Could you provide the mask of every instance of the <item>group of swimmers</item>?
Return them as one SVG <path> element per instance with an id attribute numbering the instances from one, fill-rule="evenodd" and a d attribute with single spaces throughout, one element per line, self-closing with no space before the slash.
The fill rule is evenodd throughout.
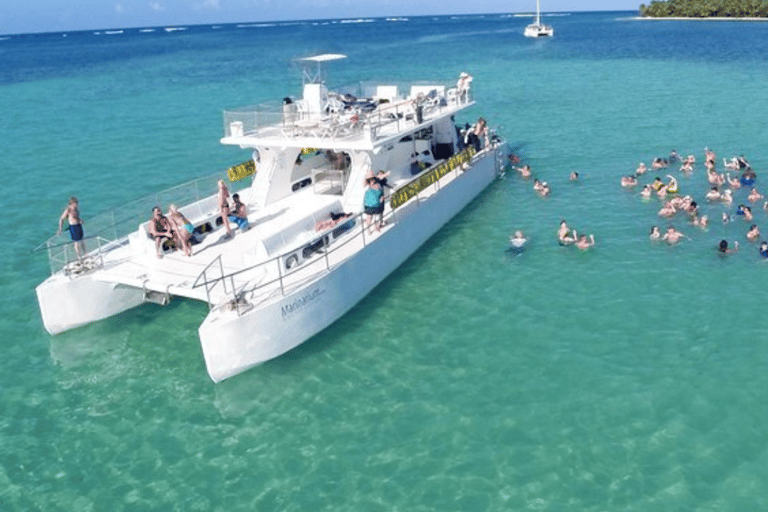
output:
<path id="1" fill-rule="evenodd" d="M 706 196 L 708 202 L 716 201 L 729 206 L 734 201 L 732 188 L 751 187 L 747 200 L 752 204 L 764 199 L 754 186 L 756 173 L 743 155 L 728 160 L 723 159 L 724 166 L 731 171 L 738 171 L 742 174 L 733 178 L 728 173 L 724 175 L 716 171 L 716 153 L 712 150 L 705 147 L 705 164 L 708 180 L 713 186 Z M 709 225 L 709 216 L 700 213 L 699 204 L 689 195 L 681 195 L 679 181 L 671 174 L 666 174 L 666 181 L 658 177 L 642 187 L 640 194 L 643 199 L 649 199 L 655 194 L 662 202 L 662 208 L 658 211 L 659 216 L 670 219 L 682 212 L 686 214 L 691 225 L 704 229 Z M 585 250 L 595 245 L 594 235 L 579 234 L 570 228 L 565 220 L 562 220 L 557 233 L 558 242 L 562 245 L 573 245 L 580 249 Z M 651 164 L 651 168 L 657 171 L 664 169 L 675 163 L 680 163 L 680 171 L 688 177 L 693 173 L 696 160 L 694 154 L 683 158 L 673 150 L 667 158 L 656 157 Z M 654 241 L 661 241 L 673 245 L 685 238 L 690 238 L 670 224 L 664 232 L 657 225 L 650 229 L 649 238 Z M 754 218 L 751 207 L 741 203 L 736 210 L 735 214 L 751 224 L 745 235 L 749 242 L 757 242 L 761 236 L 758 226 L 752 222 Z M 639 186 L 638 177 L 643 175 L 650 169 L 641 161 L 633 174 L 621 177 L 621 187 L 632 188 Z M 525 245 L 527 239 L 519 230 L 510 239 L 510 249 L 516 252 Z M 728 240 L 721 240 L 716 247 L 720 254 L 730 254 L 738 251 L 738 241 L 729 246 Z M 550 194 L 549 185 L 538 179 L 534 179 L 534 191 L 543 198 Z M 525 180 L 534 175 L 528 165 L 511 167 Z M 768 242 L 764 241 L 760 243 L 758 252 L 763 258 L 768 258 Z M 720 193 L 717 187 L 726 183 L 731 187 Z M 723 211 L 723 223 L 730 222 L 731 216 Z M 578 173 L 574 172 L 569 176 L 571 181 L 578 181 Z M 768 200 L 762 206 L 768 212 Z"/>
<path id="2" fill-rule="evenodd" d="M 595 246 L 595 238 L 593 234 L 588 235 L 584 233 L 580 235 L 569 227 L 566 221 L 562 219 L 557 234 L 558 243 L 563 246 L 574 246 L 581 250 L 586 250 Z M 515 253 L 521 253 L 524 249 L 525 244 L 528 240 L 522 232 L 518 230 L 509 238 L 510 246 L 509 251 Z M 551 190 L 547 182 L 535 178 L 533 182 L 533 191 L 543 198 L 549 196 Z M 519 167 L 512 165 L 512 168 L 519 173 L 522 178 L 527 179 L 531 177 L 533 173 L 529 165 L 525 164 Z M 569 176 L 569 181 L 578 181 L 579 175 L 577 171 L 572 171 Z M 510 155 L 510 160 L 513 165 L 519 162 L 518 158 L 514 155 Z"/>
<path id="3" fill-rule="evenodd" d="M 708 202 L 719 202 L 729 206 L 733 201 L 733 189 L 744 187 L 751 187 L 747 200 L 753 204 L 764 198 L 753 185 L 756 179 L 756 173 L 743 155 L 728 160 L 722 159 L 727 169 L 741 171 L 741 176 L 732 178 L 728 172 L 724 175 L 716 171 L 716 154 L 710 149 L 705 147 L 705 164 L 708 180 L 711 186 L 705 197 Z M 672 175 L 667 174 L 667 184 L 658 177 L 650 184 L 644 185 L 640 194 L 643 199 L 649 199 L 655 192 L 663 204 L 657 215 L 670 219 L 680 212 L 686 213 L 691 224 L 702 229 L 708 226 L 709 220 L 707 215 L 700 215 L 698 205 L 690 195 L 680 196 L 678 182 Z M 673 150 L 668 159 L 655 158 L 651 166 L 656 170 L 662 169 L 677 161 L 682 163 L 680 169 L 686 176 L 690 176 L 696 159 L 692 154 L 683 159 Z M 670 225 L 663 235 L 656 225 L 651 228 L 649 236 L 650 240 L 661 240 L 673 245 L 687 236 Z M 637 176 L 644 174 L 648 169 L 641 161 L 633 175 L 621 177 L 621 185 L 627 189 L 638 185 Z M 741 203 L 737 208 L 735 214 L 750 223 L 754 220 L 751 207 Z M 717 244 L 717 251 L 721 254 L 730 254 L 738 251 L 738 242 L 734 242 L 732 248 L 724 238 Z M 761 236 L 758 226 L 752 222 L 745 236 L 751 242 L 757 242 Z M 761 242 L 759 252 L 761 256 L 768 258 L 768 242 Z M 730 222 L 731 216 L 726 212 L 722 213 L 723 224 Z M 731 188 L 720 192 L 718 187 L 727 183 Z M 768 212 L 768 201 L 763 206 Z M 666 201 L 667 194 L 674 196 Z"/>

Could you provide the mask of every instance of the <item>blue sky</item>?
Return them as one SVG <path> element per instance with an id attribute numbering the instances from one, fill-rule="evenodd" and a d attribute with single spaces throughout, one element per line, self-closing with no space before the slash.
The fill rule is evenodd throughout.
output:
<path id="1" fill-rule="evenodd" d="M 432 14 L 463 14 L 509 12 L 527 12 L 535 10 L 535 0 L 375 0 L 163 0 L 3 0 L 0 9 L 0 34 L 66 31 L 76 30 L 131 27 L 305 19 L 425 15 Z M 642 1 L 630 0 L 584 0 L 575 5 L 569 0 L 543 0 L 542 11 L 571 11 L 636 10 Z"/>

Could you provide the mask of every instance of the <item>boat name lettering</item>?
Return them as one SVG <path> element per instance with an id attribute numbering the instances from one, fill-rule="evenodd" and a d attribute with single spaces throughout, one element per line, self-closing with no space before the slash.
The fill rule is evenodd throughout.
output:
<path id="1" fill-rule="evenodd" d="M 246 177 L 250 176 L 256 172 L 256 168 L 255 163 L 252 159 L 229 168 L 227 172 L 228 177 L 231 182 L 237 181 Z"/>
<path id="2" fill-rule="evenodd" d="M 476 152 L 473 146 L 469 146 L 461 152 L 451 157 L 397 190 L 393 194 L 390 203 L 392 209 L 395 209 L 414 197 L 420 192 L 440 179 L 451 171 L 469 161 Z"/>
<path id="3" fill-rule="evenodd" d="M 282 317 L 285 318 L 297 312 L 318 299 L 321 295 L 325 293 L 325 290 L 318 287 L 302 296 L 297 298 L 291 302 L 282 306 Z"/>

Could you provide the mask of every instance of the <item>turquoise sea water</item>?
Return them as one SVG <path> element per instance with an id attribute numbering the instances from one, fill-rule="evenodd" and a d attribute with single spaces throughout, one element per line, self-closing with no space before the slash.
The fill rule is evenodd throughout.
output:
<path id="1" fill-rule="evenodd" d="M 554 39 L 534 42 L 521 36 L 528 19 L 497 15 L 248 26 L 192 27 L 182 31 L 24 35 L 0 40 L 0 133 L 7 227 L 0 292 L 4 297 L 0 370 L 0 511 L 179 510 L 350 510 L 742 511 L 767 509 L 768 439 L 766 324 L 762 312 L 767 271 L 739 218 L 724 226 L 718 219 L 747 198 L 740 189 L 731 208 L 705 204 L 704 147 L 714 148 L 719 158 L 745 153 L 758 172 L 758 188 L 765 194 L 768 24 L 630 20 L 634 13 L 582 13 L 544 19 L 556 27 Z M 534 195 L 530 183 L 512 174 L 498 180 L 360 304 L 331 327 L 287 355 L 215 386 L 207 379 L 196 329 L 207 312 L 206 305 L 180 299 L 163 308 L 150 304 L 111 319 L 54 337 L 44 333 L 33 290 L 48 274 L 47 258 L 29 251 L 53 232 L 68 195 L 77 194 L 85 217 L 248 158 L 241 151 L 221 146 L 222 109 L 299 94 L 299 76 L 289 59 L 319 50 L 346 53 L 350 59 L 331 69 L 331 84 L 377 79 L 454 81 L 462 69 L 474 74 L 477 105 L 468 119 L 483 114 L 554 191 L 546 201 Z M 660 205 L 619 187 L 619 177 L 673 149 L 698 158 L 690 179 L 671 171 L 713 221 L 706 232 L 690 226 L 682 216 L 671 221 L 690 238 L 675 247 L 651 245 L 646 237 L 650 226 L 669 224 L 656 215 Z M 584 254 L 555 244 L 555 234 L 560 218 L 597 237 L 598 247 Z M 533 238 L 527 252 L 511 259 L 505 252 L 508 233 L 519 227 Z M 741 241 L 739 253 L 720 259 L 713 248 L 721 238 Z M 766 212 L 755 204 L 755 223 L 767 233 Z M 582 174 L 579 183 L 567 181 L 572 169 Z"/>

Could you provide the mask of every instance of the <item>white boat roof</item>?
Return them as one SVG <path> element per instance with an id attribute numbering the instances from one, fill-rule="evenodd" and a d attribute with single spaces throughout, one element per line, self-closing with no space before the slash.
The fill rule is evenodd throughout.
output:
<path id="1" fill-rule="evenodd" d="M 298 59 L 302 61 L 319 62 L 324 62 L 338 60 L 343 59 L 348 57 L 342 54 L 323 54 L 314 56 Z"/>

